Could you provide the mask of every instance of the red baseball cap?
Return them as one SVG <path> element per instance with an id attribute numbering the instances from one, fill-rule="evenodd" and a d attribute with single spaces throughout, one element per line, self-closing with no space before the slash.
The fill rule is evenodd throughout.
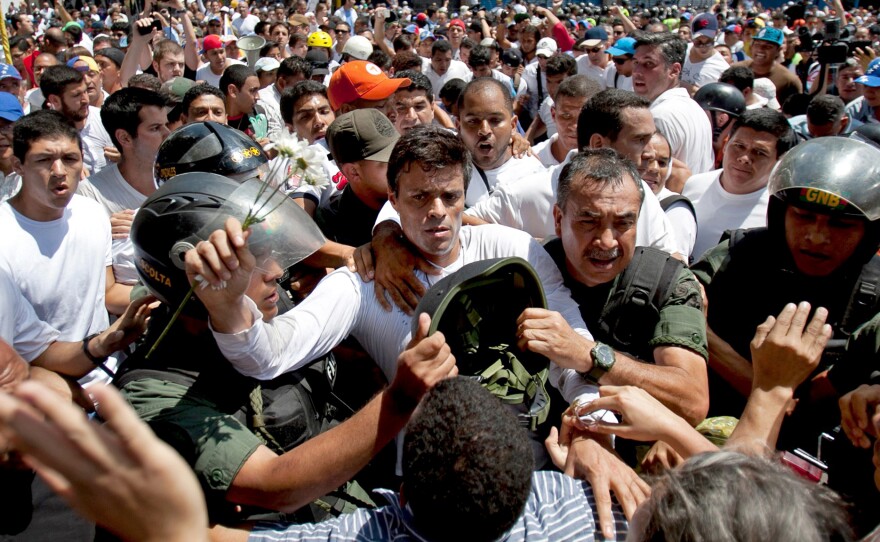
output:
<path id="1" fill-rule="evenodd" d="M 464 23 L 461 19 L 454 19 L 450 21 L 448 26 L 459 26 L 462 30 L 466 30 L 466 27 Z"/>
<path id="2" fill-rule="evenodd" d="M 391 79 L 376 65 L 367 61 L 349 61 L 338 68 L 331 77 L 328 87 L 328 97 L 331 107 L 337 111 L 341 105 L 360 99 L 375 101 L 386 99 L 401 87 L 406 87 L 411 84 L 411 80 L 407 78 Z"/>
<path id="3" fill-rule="evenodd" d="M 225 47 L 219 35 L 210 34 L 204 38 L 201 52 L 204 53 L 209 50 Z"/>

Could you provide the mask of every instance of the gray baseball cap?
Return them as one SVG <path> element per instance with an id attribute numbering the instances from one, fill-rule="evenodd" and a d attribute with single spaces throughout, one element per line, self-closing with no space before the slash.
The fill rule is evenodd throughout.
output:
<path id="1" fill-rule="evenodd" d="M 375 109 L 359 109 L 342 115 L 336 118 L 327 131 L 326 138 L 333 157 L 337 164 L 351 163 L 363 160 L 369 160 L 381 162 L 388 162 L 394 146 L 400 136 L 388 118 L 382 113 Z"/>

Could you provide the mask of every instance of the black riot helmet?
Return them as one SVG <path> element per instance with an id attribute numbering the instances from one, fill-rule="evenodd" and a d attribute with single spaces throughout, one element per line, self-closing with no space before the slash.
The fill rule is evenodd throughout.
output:
<path id="1" fill-rule="evenodd" d="M 180 302 L 190 289 L 184 262 L 184 254 L 225 221 L 225 216 L 234 216 L 242 220 L 253 206 L 254 199 L 247 191 L 262 182 L 255 180 L 241 183 L 223 176 L 211 173 L 193 172 L 176 176 L 144 201 L 133 222 L 130 235 L 134 248 L 136 268 L 140 279 L 154 296 L 171 307 Z M 260 224 L 274 233 L 276 239 L 266 240 L 265 230 L 252 229 L 247 244 L 259 261 L 262 256 L 276 258 L 277 237 L 284 237 L 283 261 L 275 261 L 286 268 L 307 257 L 323 245 L 326 241 L 312 219 L 297 205 L 281 193 L 284 204 L 273 208 L 271 216 Z"/>
<path id="2" fill-rule="evenodd" d="M 160 185 L 176 175 L 196 171 L 208 172 L 226 176 L 240 181 L 259 176 L 266 167 L 268 159 L 262 147 L 244 133 L 224 125 L 211 121 L 186 124 L 170 134 L 161 145 L 157 154 L 155 165 L 155 176 Z"/>
<path id="3" fill-rule="evenodd" d="M 704 110 L 708 112 L 713 127 L 713 139 L 717 139 L 732 122 L 746 111 L 746 101 L 741 91 L 732 85 L 726 83 L 714 82 L 705 85 L 698 89 L 693 98 L 700 106 Z M 725 113 L 729 117 L 726 122 L 719 124 L 718 113 Z"/>

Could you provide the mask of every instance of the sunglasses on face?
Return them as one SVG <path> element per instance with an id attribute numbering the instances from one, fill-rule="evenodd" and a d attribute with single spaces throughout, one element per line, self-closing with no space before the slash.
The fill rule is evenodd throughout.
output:
<path id="1" fill-rule="evenodd" d="M 703 42 L 699 41 L 693 41 L 693 46 L 699 48 L 707 48 L 712 46 L 713 42 L 711 41 L 707 41 Z"/>
<path id="2" fill-rule="evenodd" d="M 613 58 L 612 61 L 617 65 L 622 65 L 628 61 L 632 59 L 630 58 L 627 57 L 623 58 Z"/>
<path id="3" fill-rule="evenodd" d="M 591 53 L 598 53 L 603 51 L 604 49 L 601 47 L 593 47 L 595 48 L 591 48 L 585 49 L 586 52 Z"/>

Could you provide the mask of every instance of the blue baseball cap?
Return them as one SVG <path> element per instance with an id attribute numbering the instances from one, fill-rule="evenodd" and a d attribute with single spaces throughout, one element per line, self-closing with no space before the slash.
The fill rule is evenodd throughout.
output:
<path id="1" fill-rule="evenodd" d="M 635 46 L 636 42 L 635 38 L 629 37 L 625 37 L 617 40 L 612 47 L 608 48 L 605 52 L 613 56 L 622 56 L 627 55 L 634 56 L 635 52 Z"/>
<path id="2" fill-rule="evenodd" d="M 753 40 L 760 40 L 769 42 L 777 45 L 782 46 L 784 42 L 784 35 L 782 31 L 773 27 L 763 27 L 753 38 Z"/>
<path id="3" fill-rule="evenodd" d="M 21 118 L 24 114 L 21 104 L 15 96 L 7 92 L 0 92 L 0 118 L 4 119 L 11 122 L 15 122 Z"/>
<path id="4" fill-rule="evenodd" d="M 10 77 L 18 80 L 22 80 L 21 76 L 17 69 L 13 66 L 8 64 L 0 64 L 0 79 L 10 78 Z"/>
<path id="5" fill-rule="evenodd" d="M 880 87 L 880 58 L 876 58 L 869 63 L 868 68 L 865 74 L 855 79 L 855 82 L 870 87 Z"/>

